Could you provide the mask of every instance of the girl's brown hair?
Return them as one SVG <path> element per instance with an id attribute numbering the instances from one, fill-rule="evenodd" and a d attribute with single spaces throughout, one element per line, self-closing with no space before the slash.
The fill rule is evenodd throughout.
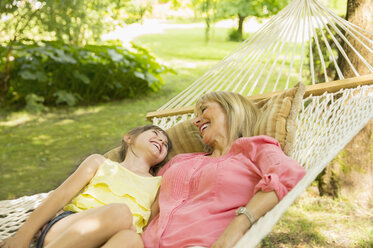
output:
<path id="1" fill-rule="evenodd" d="M 162 133 L 166 136 L 168 144 L 167 154 L 164 160 L 161 162 L 151 167 L 149 173 L 155 176 L 160 168 L 165 164 L 167 157 L 169 153 L 172 149 L 172 144 L 171 140 L 166 132 L 161 128 L 157 126 L 153 125 L 143 125 L 145 126 L 140 126 L 133 129 L 128 132 L 129 135 L 135 140 L 137 136 L 144 132 L 149 130 L 153 130 L 158 131 Z M 123 162 L 124 160 L 128 149 L 128 145 L 123 139 L 120 151 L 120 157 Z"/>

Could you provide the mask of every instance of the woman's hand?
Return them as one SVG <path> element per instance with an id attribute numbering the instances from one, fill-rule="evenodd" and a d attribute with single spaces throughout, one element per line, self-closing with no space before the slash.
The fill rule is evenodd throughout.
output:
<path id="1" fill-rule="evenodd" d="M 245 215 L 241 214 L 243 215 L 236 216 L 224 231 L 217 241 L 213 244 L 212 248 L 222 248 L 233 247 L 251 226 L 249 219 Z M 246 206 L 246 207 L 252 214 L 256 221 L 258 219 L 274 207 L 279 201 L 277 195 L 274 191 L 266 192 L 258 191 Z"/>
<path id="2" fill-rule="evenodd" d="M 210 247 L 213 248 L 230 248 L 234 246 L 243 236 L 250 226 L 250 223 L 247 217 L 243 215 L 238 215 L 240 216 L 236 216 L 224 231 L 217 241 Z"/>

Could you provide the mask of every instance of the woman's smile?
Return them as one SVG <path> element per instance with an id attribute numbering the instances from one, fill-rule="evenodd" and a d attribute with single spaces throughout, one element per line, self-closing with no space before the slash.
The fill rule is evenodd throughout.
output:
<path id="1" fill-rule="evenodd" d="M 203 135 L 203 131 L 209 126 L 210 122 L 207 122 L 205 123 L 200 126 L 200 130 L 199 130 L 201 134 L 202 135 Z"/>
<path id="2" fill-rule="evenodd" d="M 212 101 L 208 101 L 201 105 L 201 109 L 200 113 L 197 113 L 197 117 L 195 118 L 194 123 L 197 127 L 202 138 L 204 143 L 211 146 L 215 146 L 217 142 L 224 144 L 228 139 L 227 119 L 226 114 L 220 104 L 216 102 Z"/>

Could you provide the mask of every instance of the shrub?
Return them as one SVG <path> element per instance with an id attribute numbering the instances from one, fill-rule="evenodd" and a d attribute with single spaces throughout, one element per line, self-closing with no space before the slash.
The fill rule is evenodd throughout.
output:
<path id="1" fill-rule="evenodd" d="M 236 29 L 230 29 L 228 35 L 228 40 L 231 41 L 240 42 L 244 40 L 244 39 L 241 33 Z"/>
<path id="2" fill-rule="evenodd" d="M 11 63 L 11 76 L 10 87 L 6 99 L 7 103 L 25 105 L 27 96 L 36 96 L 43 100 L 43 105 L 56 105 L 65 104 L 69 105 L 93 103 L 133 97 L 153 91 L 158 91 L 163 82 L 161 74 L 172 70 L 156 62 L 155 58 L 145 49 L 133 44 L 130 50 L 117 45 L 88 45 L 84 47 L 80 47 L 54 42 L 44 42 L 40 44 L 19 44 L 14 47 L 13 53 L 14 59 Z"/>

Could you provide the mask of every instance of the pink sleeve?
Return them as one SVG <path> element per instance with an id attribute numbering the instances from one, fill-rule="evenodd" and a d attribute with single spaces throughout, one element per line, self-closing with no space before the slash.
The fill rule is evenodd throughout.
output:
<path id="1" fill-rule="evenodd" d="M 255 187 L 254 194 L 259 191 L 268 192 L 274 190 L 280 200 L 303 178 L 306 172 L 304 168 L 297 163 L 296 161 L 284 154 L 277 140 L 267 136 L 256 136 L 250 138 L 252 142 L 248 142 L 249 148 L 246 153 L 257 168 L 257 172 L 261 178 Z"/>

